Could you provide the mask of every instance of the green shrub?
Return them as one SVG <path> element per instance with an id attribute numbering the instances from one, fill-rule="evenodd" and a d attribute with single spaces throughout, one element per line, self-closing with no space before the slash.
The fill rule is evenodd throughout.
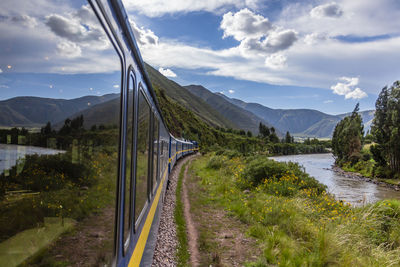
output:
<path id="1" fill-rule="evenodd" d="M 36 227 L 44 223 L 44 213 L 40 206 L 40 202 L 37 197 L 30 197 L 15 202 L 11 204 L 5 205 L 0 206 L 0 242 L 12 236 L 21 231 L 32 228 Z"/>
<path id="2" fill-rule="evenodd" d="M 210 169 L 220 169 L 224 166 L 226 165 L 225 160 L 223 156 L 214 155 L 213 157 L 212 155 L 207 163 L 206 167 Z"/>
<path id="3" fill-rule="evenodd" d="M 249 159 L 243 173 L 243 178 L 256 187 L 267 179 L 275 181 L 280 183 L 268 183 L 272 186 L 268 189 L 275 189 L 275 191 L 284 195 L 293 195 L 294 191 L 290 189 L 295 185 L 295 189 L 312 188 L 316 188 L 318 193 L 325 191 L 326 187 L 318 182 L 317 180 L 309 176 L 299 164 L 291 162 L 286 163 L 284 162 L 278 162 L 261 156 L 257 156 Z M 295 177 L 295 181 L 292 179 L 286 179 L 289 175 Z M 282 177 L 286 178 L 281 181 Z"/>
<path id="4" fill-rule="evenodd" d="M 18 165 L 13 167 L 10 172 L 12 175 L 8 178 L 8 182 L 20 185 L 24 189 L 36 191 L 44 191 L 57 190 L 63 188 L 66 184 L 71 183 L 80 186 L 90 186 L 94 181 L 92 173 L 92 169 L 87 165 L 90 163 L 72 163 L 68 155 L 64 154 L 50 155 L 39 155 L 36 154 L 32 155 L 27 155 Z M 17 170 L 19 164 L 23 165 L 23 169 L 19 174 L 16 170 Z"/>

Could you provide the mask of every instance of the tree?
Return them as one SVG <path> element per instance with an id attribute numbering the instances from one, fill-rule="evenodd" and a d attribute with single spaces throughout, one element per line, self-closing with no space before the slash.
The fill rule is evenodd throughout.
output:
<path id="1" fill-rule="evenodd" d="M 353 164 L 359 160 L 361 156 L 360 152 L 361 152 L 363 136 L 364 135 L 363 128 L 362 119 L 359 113 L 359 104 L 357 104 L 354 109 L 351 115 L 346 117 L 337 124 L 334 131 L 332 139 L 332 147 L 333 153 L 336 158 L 336 163 L 340 165 L 345 162 L 349 161 Z"/>
<path id="2" fill-rule="evenodd" d="M 247 131 L 247 137 L 252 137 L 252 132 L 251 131 Z"/>
<path id="3" fill-rule="evenodd" d="M 52 131 L 51 127 L 51 123 L 49 122 L 47 122 L 46 126 L 41 128 L 41 134 L 48 135 L 50 135 Z"/>
<path id="4" fill-rule="evenodd" d="M 379 95 L 375 105 L 376 107 L 376 111 L 371 129 L 376 145 L 371 146 L 371 153 L 378 166 L 385 167 L 389 166 L 391 171 L 398 174 L 400 173 L 400 81 L 396 81 L 390 88 L 384 87 Z"/>
<path id="5" fill-rule="evenodd" d="M 285 143 L 292 143 L 292 138 L 288 130 L 286 133 L 285 139 Z"/>
<path id="6" fill-rule="evenodd" d="M 270 135 L 270 130 L 267 126 L 260 122 L 259 125 L 259 136 L 263 138 L 268 139 L 268 138 Z"/>

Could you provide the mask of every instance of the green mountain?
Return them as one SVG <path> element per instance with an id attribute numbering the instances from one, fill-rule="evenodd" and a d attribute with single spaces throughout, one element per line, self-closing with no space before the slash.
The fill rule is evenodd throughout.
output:
<path id="1" fill-rule="evenodd" d="M 233 122 L 226 118 L 211 106 L 201 99 L 190 92 L 186 89 L 175 82 L 167 78 L 161 74 L 151 66 L 145 63 L 146 69 L 154 89 L 158 90 L 158 89 L 162 90 L 174 101 L 180 104 L 186 108 L 192 111 L 198 116 L 209 124 L 213 126 L 217 126 L 227 128 L 240 128 Z"/>
<path id="2" fill-rule="evenodd" d="M 266 125 L 270 127 L 269 123 L 265 121 L 251 112 L 231 103 L 222 96 L 221 95 L 212 93 L 212 92 L 200 85 L 189 85 L 184 87 L 192 93 L 202 99 L 216 110 L 222 115 L 229 120 L 234 122 L 240 129 L 249 130 L 254 134 L 258 134 L 259 123 L 261 122 Z"/>
<path id="3" fill-rule="evenodd" d="M 0 126 L 15 127 L 15 126 L 24 127 L 37 127 L 42 126 L 49 121 L 52 123 L 56 123 L 78 112 L 101 103 L 107 102 L 111 99 L 115 99 L 117 96 L 115 93 L 102 96 L 86 96 L 74 99 L 67 100 L 65 99 L 56 99 L 25 96 L 21 97 L 17 97 L 2 101 L 0 101 Z"/>

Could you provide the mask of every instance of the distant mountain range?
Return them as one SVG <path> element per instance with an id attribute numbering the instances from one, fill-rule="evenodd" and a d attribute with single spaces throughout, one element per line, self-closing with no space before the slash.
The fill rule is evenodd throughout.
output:
<path id="1" fill-rule="evenodd" d="M 327 138 L 332 136 L 336 124 L 342 119 L 351 113 L 336 115 L 327 114 L 316 110 L 308 109 L 275 109 L 269 108 L 257 103 L 247 103 L 238 99 L 233 99 L 219 93 L 215 93 L 215 94 L 223 97 L 232 103 L 258 116 L 275 127 L 280 131 L 284 133 L 288 131 L 292 134 L 298 136 L 303 136 L 323 138 Z M 365 132 L 369 130 L 374 116 L 374 110 L 367 110 L 360 113 L 363 119 Z"/>
<path id="2" fill-rule="evenodd" d="M 27 96 L 17 97 L 2 101 L 0 101 L 0 126 L 15 127 L 41 127 L 49 121 L 54 124 L 64 120 L 69 117 L 73 117 L 74 114 L 102 103 L 107 102 L 118 97 L 118 94 L 108 94 L 101 96 L 86 96 L 69 100 L 63 99 L 56 99 L 36 97 Z"/>
<path id="3" fill-rule="evenodd" d="M 190 110 L 209 125 L 227 128 L 243 129 L 258 134 L 258 127 L 260 122 L 270 127 L 275 127 L 278 135 L 282 137 L 287 131 L 296 136 L 325 138 L 323 137 L 331 137 L 335 126 L 341 119 L 350 114 L 330 115 L 316 110 L 306 109 L 272 109 L 256 103 L 247 103 L 241 100 L 228 97 L 219 93 L 213 93 L 200 85 L 181 86 L 165 77 L 152 67 L 146 64 L 146 68 L 153 86 L 157 90 L 162 91 L 173 100 Z M 82 114 L 84 118 L 84 127 L 90 127 L 95 124 L 117 124 L 119 113 L 119 94 L 108 94 L 101 96 L 85 96 L 69 100 L 45 98 L 27 96 L 17 97 L 0 102 L 0 126 L 11 127 L 42 127 L 49 121 L 57 128 L 61 126 L 66 118 L 73 118 Z M 361 111 L 365 131 L 369 130 L 374 114 L 374 110 Z"/>

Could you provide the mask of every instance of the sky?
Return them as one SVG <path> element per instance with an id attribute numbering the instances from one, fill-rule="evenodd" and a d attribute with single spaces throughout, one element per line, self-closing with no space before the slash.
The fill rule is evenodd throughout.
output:
<path id="1" fill-rule="evenodd" d="M 143 59 L 166 76 L 182 85 L 199 84 L 214 92 L 221 92 L 228 96 L 248 102 L 256 102 L 272 108 L 312 108 L 331 114 L 351 112 L 358 101 L 362 110 L 373 109 L 378 94 L 385 85 L 390 85 L 400 77 L 398 68 L 400 40 L 400 7 L 399 0 L 339 0 L 335 1 L 315 0 L 208 0 L 202 1 L 192 0 L 148 1 L 123 0 L 134 33 Z M 68 99 L 90 94 L 100 95 L 119 91 L 120 75 L 119 59 L 86 1 L 82 0 L 65 1 L 61 0 L 3 0 L 0 5 L 0 100 L 20 95 L 30 95 Z"/>
<path id="2" fill-rule="evenodd" d="M 214 92 L 222 92 L 226 95 L 249 102 L 256 102 L 272 108 L 308 108 L 317 109 L 330 114 L 337 114 L 351 111 L 358 101 L 362 110 L 373 109 L 378 94 L 385 85 L 390 85 L 400 77 L 398 65 L 400 58 L 400 20 L 396 19 L 400 16 L 400 2 L 396 0 L 369 1 L 365 0 L 340 0 L 334 1 L 312 0 L 268 0 L 264 1 L 252 0 L 222 0 L 218 1 L 174 0 L 169 1 L 153 0 L 144 1 L 134 0 L 123 0 L 131 20 L 131 24 L 144 60 L 153 66 L 166 76 L 182 85 L 200 84 Z"/>

